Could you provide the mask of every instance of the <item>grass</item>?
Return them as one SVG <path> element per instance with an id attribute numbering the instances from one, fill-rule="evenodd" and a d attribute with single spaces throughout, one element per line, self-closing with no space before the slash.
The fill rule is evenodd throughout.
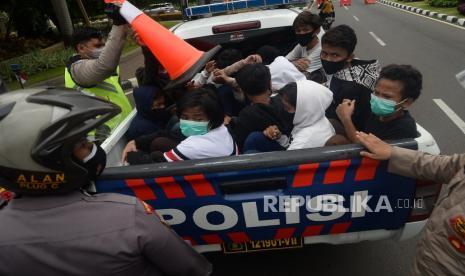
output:
<path id="1" fill-rule="evenodd" d="M 58 67 L 30 76 L 29 76 L 28 80 L 24 86 L 28 87 L 36 83 L 51 79 L 59 76 L 64 74 L 64 67 Z M 20 85 L 17 81 L 13 81 L 13 82 L 6 83 L 8 89 L 10 90 L 21 89 Z"/>
<path id="2" fill-rule="evenodd" d="M 24 86 L 29 87 L 35 84 L 48 80 L 61 76 L 64 74 L 64 70 L 65 66 L 55 68 L 29 76 L 28 80 L 27 81 Z M 125 45 L 123 49 L 122 54 L 124 55 L 139 47 L 138 45 L 133 42 L 129 40 L 128 40 Z M 20 89 L 20 85 L 17 81 L 13 81 L 6 84 L 9 90 L 13 90 Z"/>
<path id="3" fill-rule="evenodd" d="M 58 77 L 64 74 L 64 66 L 55 68 L 33 75 L 29 76 L 29 78 L 24 87 L 29 87 L 37 83 L 41 82 Z M 129 53 L 139 47 L 137 44 L 130 39 L 128 39 L 122 51 L 123 55 Z M 20 84 L 16 81 L 6 83 L 8 90 L 13 90 L 20 89 Z M 180 22 L 182 22 L 178 20 L 174 21 L 165 21 L 159 23 L 167 28 L 170 28 Z"/>
<path id="4" fill-rule="evenodd" d="M 170 21 L 164 21 L 159 23 L 161 24 L 165 27 L 168 28 L 168 29 L 181 22 L 181 20 L 174 20 Z"/>
<path id="5" fill-rule="evenodd" d="M 433 7 L 428 4 L 427 1 L 411 2 L 407 2 L 396 0 L 392 0 L 395 2 L 400 3 L 405 5 L 423 9 L 431 11 L 458 17 L 459 18 L 465 18 L 465 15 L 460 14 L 457 9 L 457 7 L 443 8 L 445 7 Z"/>

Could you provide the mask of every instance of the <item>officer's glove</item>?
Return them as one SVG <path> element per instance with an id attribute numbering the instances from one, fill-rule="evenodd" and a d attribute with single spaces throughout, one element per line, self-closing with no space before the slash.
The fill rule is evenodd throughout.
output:
<path id="1" fill-rule="evenodd" d="M 119 26 L 122 25 L 127 24 L 127 21 L 121 16 L 120 11 L 119 13 L 120 8 L 118 5 L 112 4 L 105 4 L 105 6 L 104 11 L 108 18 L 112 19 L 113 23 L 113 25 Z"/>

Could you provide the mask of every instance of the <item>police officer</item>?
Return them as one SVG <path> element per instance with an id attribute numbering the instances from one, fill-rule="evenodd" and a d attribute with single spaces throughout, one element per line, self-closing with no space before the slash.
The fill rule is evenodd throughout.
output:
<path id="1" fill-rule="evenodd" d="M 359 132 L 356 137 L 369 151 L 361 152 L 362 156 L 380 160 L 389 160 L 388 171 L 408 177 L 434 181 L 440 183 L 447 183 L 449 194 L 438 201 L 426 225 L 426 230 L 420 238 L 418 242 L 416 254 L 411 274 L 417 276 L 438 275 L 465 275 L 465 174 L 464 170 L 465 162 L 465 154 L 457 154 L 450 156 L 435 156 L 411 150 L 391 146 L 373 135 Z"/>
<path id="2" fill-rule="evenodd" d="M 104 100 L 70 90 L 36 88 L 0 95 L 0 184 L 17 195 L 0 212 L 0 275 L 193 275 L 210 275 L 212 265 L 163 223 L 148 206 L 134 197 L 117 194 L 104 194 L 90 195 L 80 190 L 102 171 L 106 160 L 105 151 L 82 138 L 90 131 L 117 114 L 121 108 Z"/>
<path id="3" fill-rule="evenodd" d="M 122 112 L 113 119 L 106 123 L 109 127 L 108 131 L 113 130 L 131 112 L 132 108 L 124 92 L 119 83 L 119 69 L 118 65 L 128 30 L 128 26 L 126 22 L 119 14 L 116 6 L 108 4 L 106 10 L 109 17 L 113 19 L 113 25 L 106 43 L 104 42 L 102 34 L 99 30 L 90 27 L 86 27 L 75 30 L 72 37 L 72 45 L 76 53 L 69 59 L 65 68 L 65 87 L 72 88 L 109 100 L 121 107 Z"/>

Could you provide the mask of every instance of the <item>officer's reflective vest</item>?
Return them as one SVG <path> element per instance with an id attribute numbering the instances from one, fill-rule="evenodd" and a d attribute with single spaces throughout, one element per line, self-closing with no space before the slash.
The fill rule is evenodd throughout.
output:
<path id="1" fill-rule="evenodd" d="M 65 87 L 79 90 L 86 93 L 108 100 L 119 106 L 123 111 L 109 121 L 104 124 L 109 126 L 112 131 L 129 115 L 132 110 L 132 107 L 129 101 L 119 83 L 119 67 L 117 68 L 116 75 L 111 76 L 103 81 L 94 86 L 87 88 L 82 87 L 75 83 L 70 74 L 67 67 L 65 67 Z"/>

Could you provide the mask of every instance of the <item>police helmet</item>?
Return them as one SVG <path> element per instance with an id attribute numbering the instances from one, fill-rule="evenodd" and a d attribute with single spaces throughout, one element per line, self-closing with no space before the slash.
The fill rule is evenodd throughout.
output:
<path id="1" fill-rule="evenodd" d="M 101 125 L 122 111 L 118 106 L 100 98 L 88 96 L 75 90 L 63 88 L 35 88 L 15 91 L 0 95 L 0 186 L 22 195 L 36 195 L 59 194 L 67 193 L 78 189 L 88 183 L 88 172 L 72 155 L 74 147 L 88 132 Z"/>

